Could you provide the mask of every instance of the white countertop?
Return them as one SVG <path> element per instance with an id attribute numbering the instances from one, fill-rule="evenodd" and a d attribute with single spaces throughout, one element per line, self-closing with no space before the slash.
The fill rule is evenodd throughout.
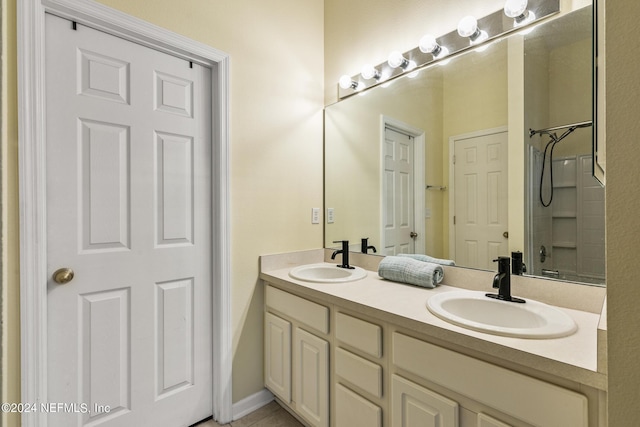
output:
<path id="1" fill-rule="evenodd" d="M 456 287 L 441 285 L 434 289 L 429 289 L 387 281 L 381 278 L 376 272 L 368 271 L 367 277 L 358 281 L 342 283 L 316 283 L 297 280 L 289 276 L 290 266 L 261 272 L 261 278 L 293 292 L 297 290 L 303 295 L 323 299 L 329 303 L 355 304 L 365 310 L 376 310 L 387 316 L 386 321 L 393 322 L 458 346 L 490 356 L 500 357 L 502 361 L 506 361 L 602 389 L 606 390 L 606 375 L 598 372 L 598 363 L 597 334 L 600 315 L 589 312 L 557 307 L 572 317 L 578 326 L 577 332 L 567 337 L 548 339 L 529 339 L 498 336 L 468 329 L 454 325 L 435 316 L 426 307 L 426 302 L 429 297 L 439 293 L 460 290 Z"/>

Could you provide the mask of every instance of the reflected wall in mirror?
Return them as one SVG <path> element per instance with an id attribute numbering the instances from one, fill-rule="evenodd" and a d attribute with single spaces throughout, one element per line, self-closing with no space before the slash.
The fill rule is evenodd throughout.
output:
<path id="1" fill-rule="evenodd" d="M 325 114 L 325 207 L 332 212 L 325 227 L 325 247 L 335 247 L 334 241 L 349 239 L 353 251 L 360 251 L 363 237 L 381 255 L 400 253 L 423 253 L 440 258 L 454 259 L 458 266 L 495 270 L 492 259 L 516 251 L 523 252 L 529 274 L 589 283 L 604 283 L 604 191 L 591 177 L 591 128 L 578 128 L 560 142 L 548 146 L 540 201 L 540 181 L 544 152 L 551 135 L 529 137 L 529 130 L 592 120 L 592 29 L 591 6 L 586 7 L 544 22 L 527 35 L 515 34 L 490 44 L 483 52 L 472 51 L 450 59 L 447 64 L 429 67 L 412 76 L 403 77 L 326 107 Z M 553 187 L 553 201 L 547 205 Z"/>

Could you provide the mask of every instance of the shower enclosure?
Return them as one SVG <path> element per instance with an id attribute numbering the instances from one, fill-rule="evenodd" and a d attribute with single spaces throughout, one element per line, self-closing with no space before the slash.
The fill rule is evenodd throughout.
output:
<path id="1" fill-rule="evenodd" d="M 605 238 L 604 200 L 605 190 L 592 175 L 592 77 L 590 64 L 592 60 L 592 36 L 590 31 L 576 31 L 576 27 L 562 24 L 562 18 L 553 22 L 558 26 L 549 33 L 535 30 L 525 37 L 525 82 L 524 95 L 526 116 L 524 125 L 529 131 L 525 138 L 526 204 L 527 232 L 525 236 L 525 262 L 528 274 L 603 285 L 605 276 Z M 591 7 L 575 12 L 575 18 L 591 19 Z"/>
<path id="2" fill-rule="evenodd" d="M 543 153 L 535 147 L 529 146 L 529 181 L 532 185 L 528 200 L 531 225 L 529 229 L 528 272 L 531 274 L 566 280 L 593 283 L 603 283 L 605 275 L 604 252 L 604 189 L 592 175 L 592 155 L 579 155 L 556 157 L 552 162 L 553 187 L 549 178 L 544 181 L 541 194 L 540 179 L 542 173 Z M 545 206 L 541 200 L 540 193 L 545 203 L 549 198 L 552 188 L 554 196 L 549 205 Z M 545 176 L 552 174 L 548 171 Z"/>

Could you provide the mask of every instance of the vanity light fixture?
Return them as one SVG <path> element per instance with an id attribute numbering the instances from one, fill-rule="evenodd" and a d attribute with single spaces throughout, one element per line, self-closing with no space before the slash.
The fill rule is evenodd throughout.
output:
<path id="1" fill-rule="evenodd" d="M 514 19 L 514 27 L 522 26 L 536 19 L 535 13 L 527 9 L 528 0 L 507 0 L 504 7 L 504 12 L 507 17 Z"/>
<path id="2" fill-rule="evenodd" d="M 400 68 L 404 71 L 409 71 L 416 68 L 417 64 L 414 61 L 408 60 L 398 51 L 394 51 L 389 54 L 387 64 L 392 68 Z"/>
<path id="3" fill-rule="evenodd" d="M 341 88 L 345 89 L 349 89 L 349 88 L 354 90 L 357 91 L 364 89 L 365 85 L 363 83 L 353 80 L 350 76 L 346 75 L 342 75 L 339 80 L 339 84 Z"/>
<path id="4" fill-rule="evenodd" d="M 461 37 L 469 37 L 471 45 L 475 45 L 480 43 L 488 39 L 488 35 L 487 32 L 479 29 L 477 21 L 475 17 L 471 16 L 466 16 L 459 21 L 457 29 L 458 33 Z"/>
<path id="5" fill-rule="evenodd" d="M 362 68 L 361 72 L 361 76 L 365 79 L 367 80 L 371 79 L 375 79 L 376 81 L 380 80 L 382 76 L 380 72 L 373 66 L 370 64 L 365 64 Z"/>
<path id="6" fill-rule="evenodd" d="M 433 64 L 443 65 L 456 56 L 468 50 L 480 51 L 490 47 L 490 42 L 510 33 L 528 31 L 534 28 L 535 23 L 549 16 L 560 12 L 560 0 L 538 0 L 531 2 L 524 0 L 503 0 L 504 7 L 478 19 L 472 16 L 468 16 L 459 21 L 458 27 L 447 33 L 438 36 L 426 35 L 420 39 L 419 45 L 405 52 L 392 52 L 386 60 L 378 64 L 365 65 L 359 74 L 342 77 L 337 88 L 339 100 L 358 94 L 363 94 L 366 90 L 381 85 L 385 88 L 402 76 L 411 77 L 418 74 L 420 70 Z"/>

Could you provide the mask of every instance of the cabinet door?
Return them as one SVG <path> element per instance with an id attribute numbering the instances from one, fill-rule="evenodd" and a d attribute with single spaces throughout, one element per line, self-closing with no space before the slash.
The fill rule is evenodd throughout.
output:
<path id="1" fill-rule="evenodd" d="M 291 399 L 291 323 L 270 313 L 265 313 L 265 365 L 264 369 L 265 373 L 265 386 L 286 403 L 290 403 Z"/>
<path id="2" fill-rule="evenodd" d="M 392 427 L 458 427 L 458 404 L 455 402 L 445 397 L 396 375 L 392 375 L 391 407 Z"/>
<path id="3" fill-rule="evenodd" d="M 328 389 L 329 383 L 328 364 L 329 346 L 328 342 L 296 327 L 294 331 L 294 369 L 296 410 L 302 416 L 314 427 L 325 427 L 329 425 L 329 400 Z"/>

